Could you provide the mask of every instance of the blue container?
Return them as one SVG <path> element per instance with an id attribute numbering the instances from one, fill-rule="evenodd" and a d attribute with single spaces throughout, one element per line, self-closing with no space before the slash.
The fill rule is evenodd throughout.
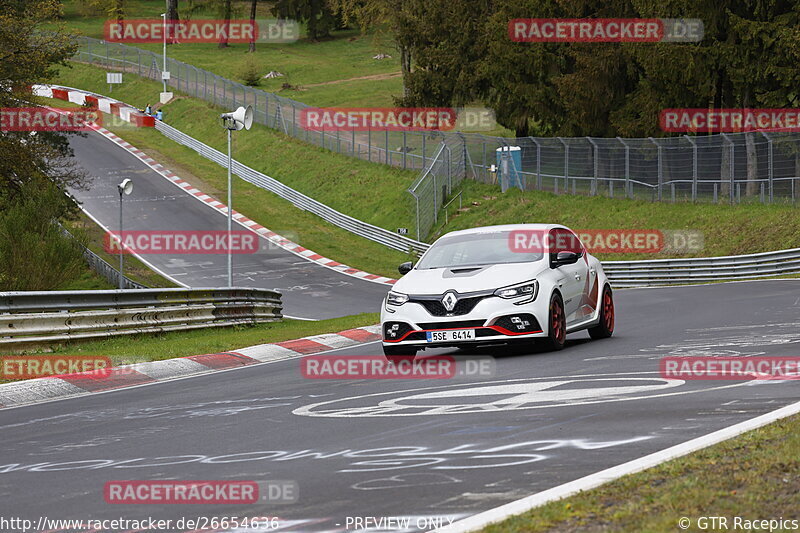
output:
<path id="1" fill-rule="evenodd" d="M 504 146 L 496 150 L 498 182 L 500 183 L 502 192 L 504 192 L 510 188 L 516 187 L 524 191 L 524 179 L 521 173 L 522 167 L 521 148 L 518 146 Z"/>

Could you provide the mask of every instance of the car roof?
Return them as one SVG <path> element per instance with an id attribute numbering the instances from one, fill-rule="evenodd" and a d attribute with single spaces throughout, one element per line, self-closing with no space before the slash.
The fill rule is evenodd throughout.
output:
<path id="1" fill-rule="evenodd" d="M 525 230 L 538 231 L 547 231 L 554 228 L 562 228 L 569 229 L 564 226 L 557 224 L 532 223 L 528 224 L 512 224 L 485 226 L 450 232 L 444 236 L 452 236 L 473 234 L 488 233 Z"/>

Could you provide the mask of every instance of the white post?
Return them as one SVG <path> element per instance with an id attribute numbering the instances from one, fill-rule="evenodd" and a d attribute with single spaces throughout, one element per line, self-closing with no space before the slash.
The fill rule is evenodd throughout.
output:
<path id="1" fill-rule="evenodd" d="M 124 255 L 122 246 L 123 240 L 123 189 L 119 187 L 119 289 L 124 289 L 124 276 L 123 272 L 124 264 L 123 266 Z"/>
<path id="2" fill-rule="evenodd" d="M 168 0 L 167 3 L 167 9 L 162 16 L 163 22 L 163 32 L 164 36 L 163 41 L 163 65 L 162 72 L 163 88 L 163 92 L 167 93 L 167 82 L 165 78 L 164 80 L 163 74 L 167 69 L 167 26 L 166 19 L 168 12 Z"/>
<path id="3" fill-rule="evenodd" d="M 228 287 L 232 287 L 232 254 L 231 250 L 232 246 L 232 193 L 231 164 L 232 166 L 231 149 L 231 144 L 232 130 L 227 128 L 228 146 L 228 168 L 227 179 L 228 197 L 227 202 L 228 206 L 227 229 L 228 238 L 227 241 L 227 261 Z"/>

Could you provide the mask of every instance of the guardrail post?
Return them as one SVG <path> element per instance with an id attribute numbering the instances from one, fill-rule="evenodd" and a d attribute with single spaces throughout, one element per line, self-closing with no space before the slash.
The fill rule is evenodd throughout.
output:
<path id="1" fill-rule="evenodd" d="M 389 131 L 387 128 L 385 131 L 385 159 L 387 166 L 390 162 L 389 147 Z"/>
<path id="2" fill-rule="evenodd" d="M 367 131 L 368 135 L 368 161 L 371 162 L 372 143 L 371 134 L 371 129 L 370 127 Z"/>

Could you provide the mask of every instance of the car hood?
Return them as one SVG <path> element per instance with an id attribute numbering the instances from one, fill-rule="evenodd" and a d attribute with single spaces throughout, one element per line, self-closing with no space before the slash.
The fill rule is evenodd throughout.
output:
<path id="1" fill-rule="evenodd" d="M 548 267 L 546 261 L 533 262 L 489 265 L 485 266 L 429 269 L 414 269 L 400 279 L 393 287 L 392 291 L 408 294 L 418 295 L 429 294 L 442 294 L 449 289 L 461 293 L 491 290 L 533 279 Z"/>

